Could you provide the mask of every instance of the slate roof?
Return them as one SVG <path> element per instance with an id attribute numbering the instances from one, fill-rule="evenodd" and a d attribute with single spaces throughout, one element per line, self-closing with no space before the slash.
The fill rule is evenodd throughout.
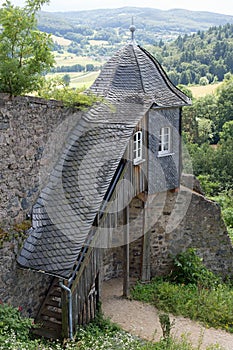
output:
<path id="1" fill-rule="evenodd" d="M 94 106 L 80 117 L 78 116 L 76 125 L 68 136 L 61 156 L 54 168 L 46 185 L 42 190 L 36 204 L 33 209 L 33 227 L 29 230 L 27 238 L 18 258 L 18 263 L 22 266 L 69 279 L 76 261 L 91 229 L 102 202 L 136 125 L 152 105 L 160 107 L 182 106 L 191 103 L 186 95 L 172 85 L 158 62 L 146 51 L 133 42 L 120 49 L 113 58 L 109 60 L 90 89 L 94 93 L 105 97 L 105 102 Z"/>

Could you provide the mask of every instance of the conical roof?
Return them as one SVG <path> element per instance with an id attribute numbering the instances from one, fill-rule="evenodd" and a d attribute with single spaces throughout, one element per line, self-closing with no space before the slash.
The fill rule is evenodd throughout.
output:
<path id="1" fill-rule="evenodd" d="M 159 107 L 167 107 L 189 105 L 191 102 L 189 98 L 171 83 L 164 70 L 155 58 L 147 51 L 139 46 L 133 41 L 121 49 L 107 62 L 102 71 L 90 89 L 93 92 L 113 101 L 125 102 L 129 102 L 129 97 L 131 97 L 133 103 L 137 102 L 143 104 L 150 101 Z"/>

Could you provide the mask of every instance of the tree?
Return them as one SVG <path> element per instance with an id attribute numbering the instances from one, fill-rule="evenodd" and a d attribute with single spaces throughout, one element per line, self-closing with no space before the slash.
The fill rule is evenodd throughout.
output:
<path id="1" fill-rule="evenodd" d="M 71 79 L 70 75 L 69 74 L 65 74 L 62 79 L 63 79 L 65 85 L 68 86 L 69 86 Z"/>
<path id="2" fill-rule="evenodd" d="M 233 138 L 233 120 L 226 122 L 223 126 L 222 128 L 222 132 L 220 132 L 220 140 L 221 142 L 226 141 L 230 139 L 232 142 Z"/>
<path id="3" fill-rule="evenodd" d="M 202 76 L 199 80 L 199 84 L 202 86 L 205 86 L 209 84 L 209 81 L 207 77 L 206 76 Z"/>
<path id="4" fill-rule="evenodd" d="M 11 95 L 19 95 L 37 90 L 40 83 L 42 74 L 50 69 L 54 63 L 54 58 L 51 51 L 52 47 L 52 41 L 49 35 L 41 32 L 37 30 L 37 25 L 36 14 L 40 9 L 42 5 L 49 2 L 49 0 L 26 0 L 26 5 L 22 8 L 12 5 L 10 1 L 6 0 L 0 11 L 0 25 L 1 29 L 0 36 L 0 92 L 8 93 Z"/>
<path id="5" fill-rule="evenodd" d="M 213 138 L 213 123 L 210 119 L 204 118 L 197 118 L 198 126 L 198 139 L 199 143 L 203 143 L 211 141 Z"/>

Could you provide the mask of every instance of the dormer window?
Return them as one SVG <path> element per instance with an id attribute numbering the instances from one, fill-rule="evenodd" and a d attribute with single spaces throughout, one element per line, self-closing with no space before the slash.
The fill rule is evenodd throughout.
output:
<path id="1" fill-rule="evenodd" d="M 138 131 L 134 134 L 133 151 L 133 161 L 134 165 L 136 165 L 140 163 L 143 159 L 143 155 L 142 152 L 143 148 L 143 144 L 142 131 Z"/>
<path id="2" fill-rule="evenodd" d="M 158 155 L 163 155 L 170 154 L 171 152 L 171 131 L 170 127 L 163 127 L 160 129 L 159 142 L 159 146 Z"/>

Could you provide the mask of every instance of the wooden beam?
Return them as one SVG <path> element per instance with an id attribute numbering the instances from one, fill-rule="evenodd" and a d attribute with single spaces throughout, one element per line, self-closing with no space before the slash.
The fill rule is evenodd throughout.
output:
<path id="1" fill-rule="evenodd" d="M 69 336 L 69 327 L 68 310 L 68 301 L 67 292 L 63 289 L 61 289 L 61 296 L 62 314 L 62 338 L 67 339 Z M 63 281 L 63 284 L 67 286 L 68 282 L 67 281 Z"/>
<path id="2" fill-rule="evenodd" d="M 124 208 L 123 215 L 124 233 L 124 237 L 123 256 L 123 296 L 125 297 L 129 297 L 129 265 L 130 261 L 129 246 L 129 209 L 128 205 Z"/>
<path id="3" fill-rule="evenodd" d="M 150 241 L 151 231 L 146 231 L 147 227 L 148 229 L 147 221 L 148 217 L 147 212 L 148 208 L 147 201 L 144 205 L 143 222 L 143 238 L 142 257 L 142 272 L 141 281 L 145 283 L 150 281 L 151 274 L 150 271 L 150 262 L 151 264 L 150 257 L 150 253 L 151 255 L 150 248 Z"/>

